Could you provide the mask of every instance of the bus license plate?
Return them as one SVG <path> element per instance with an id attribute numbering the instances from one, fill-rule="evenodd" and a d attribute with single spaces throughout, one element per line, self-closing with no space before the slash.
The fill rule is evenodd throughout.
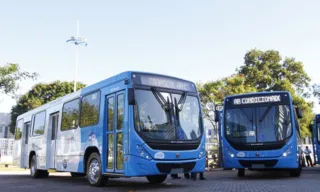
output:
<path id="1" fill-rule="evenodd" d="M 265 165 L 263 164 L 252 164 L 252 168 L 265 168 Z"/>
<path id="2" fill-rule="evenodd" d="M 171 172 L 169 173 L 174 174 L 182 173 L 183 172 L 183 168 L 178 168 L 176 169 L 171 169 Z"/>

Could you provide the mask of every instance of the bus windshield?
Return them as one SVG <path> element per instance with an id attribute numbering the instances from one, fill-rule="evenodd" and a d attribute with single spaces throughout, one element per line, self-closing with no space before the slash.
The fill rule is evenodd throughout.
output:
<path id="1" fill-rule="evenodd" d="M 157 92 L 161 95 L 157 95 L 152 91 L 135 89 L 135 96 L 136 101 L 135 110 L 135 123 L 138 132 L 151 139 L 156 140 L 166 140 L 170 141 L 177 140 L 197 140 L 201 135 L 201 121 L 199 101 L 197 97 L 184 94 L 175 94 L 167 92 Z"/>
<path id="2" fill-rule="evenodd" d="M 225 132 L 226 138 L 232 142 L 237 143 L 255 143 L 274 142 L 281 141 L 291 136 L 292 132 L 292 127 L 290 111 L 289 105 L 272 105 L 268 106 L 247 108 L 235 108 L 226 110 L 225 119 Z"/>

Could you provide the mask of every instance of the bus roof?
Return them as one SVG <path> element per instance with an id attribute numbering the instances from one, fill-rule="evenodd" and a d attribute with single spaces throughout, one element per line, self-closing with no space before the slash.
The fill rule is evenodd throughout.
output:
<path id="1" fill-rule="evenodd" d="M 154 75 L 172 78 L 177 79 L 191 83 L 195 84 L 194 83 L 190 81 L 183 79 L 167 75 L 160 74 L 147 72 L 139 71 L 125 71 L 112 76 L 107 78 L 103 80 L 97 82 L 77 91 L 58 98 L 39 107 L 31 110 L 18 116 L 17 119 L 20 119 L 21 117 L 30 115 L 36 112 L 39 112 L 48 108 L 67 101 L 71 100 L 80 96 L 81 95 L 86 94 L 93 91 L 101 88 L 115 83 L 126 79 L 131 79 L 131 74 L 133 73 L 137 73 L 149 75 Z"/>

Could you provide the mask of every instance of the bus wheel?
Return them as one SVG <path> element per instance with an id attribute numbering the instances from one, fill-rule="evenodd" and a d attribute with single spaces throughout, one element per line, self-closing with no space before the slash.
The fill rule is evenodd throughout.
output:
<path id="1" fill-rule="evenodd" d="M 100 156 L 96 153 L 92 153 L 89 157 L 89 158 L 87 162 L 87 171 L 86 169 L 87 177 L 88 181 L 91 186 L 99 187 L 104 186 L 108 179 L 108 178 L 103 175 L 102 173 L 101 164 L 101 160 Z"/>
<path id="2" fill-rule="evenodd" d="M 301 168 L 297 168 L 297 169 L 290 170 L 290 175 L 293 177 L 299 177 L 301 174 Z"/>
<path id="3" fill-rule="evenodd" d="M 245 175 L 245 169 L 243 168 L 242 168 L 238 169 L 238 171 L 237 176 L 240 177 L 244 177 Z"/>
<path id="4" fill-rule="evenodd" d="M 37 164 L 36 155 L 33 155 L 31 159 L 30 166 L 30 175 L 34 178 L 43 178 L 48 177 L 49 174 L 47 170 L 41 170 L 37 169 Z"/>
<path id="5" fill-rule="evenodd" d="M 151 183 L 154 184 L 158 184 L 162 183 L 166 180 L 167 176 L 168 175 L 154 175 L 150 176 L 146 176 L 147 180 Z"/>
<path id="6" fill-rule="evenodd" d="M 71 176 L 74 177 L 83 177 L 87 174 L 83 173 L 71 172 L 70 172 Z"/>

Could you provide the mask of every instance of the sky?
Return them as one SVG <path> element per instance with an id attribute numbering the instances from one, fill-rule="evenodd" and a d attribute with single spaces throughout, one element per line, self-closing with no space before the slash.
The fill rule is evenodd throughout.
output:
<path id="1" fill-rule="evenodd" d="M 9 63 L 19 63 L 21 70 L 40 73 L 40 77 L 35 81 L 24 81 L 21 85 L 20 95 L 26 92 L 35 84 L 40 82 L 47 83 L 57 80 L 68 81 L 73 81 L 75 72 L 75 46 L 65 42 L 72 36 L 76 36 L 77 19 L 80 23 L 80 35 L 88 38 L 88 47 L 80 47 L 79 53 L 78 80 L 89 85 L 124 71 L 132 70 L 158 73 L 175 76 L 196 82 L 203 82 L 219 79 L 234 73 L 236 68 L 243 64 L 244 54 L 251 49 L 255 48 L 263 50 L 273 49 L 279 51 L 282 57 L 293 57 L 304 63 L 305 70 L 311 78 L 313 83 L 320 83 L 320 59 L 318 55 L 320 51 L 320 14 L 319 10 L 320 1 L 316 0 L 303 1 L 293 0 L 271 0 L 267 1 L 245 0 L 240 1 L 212 0 L 163 0 L 159 1 L 143 0 L 119 0 L 115 1 L 99 0 L 94 1 L 72 0 L 65 1 L 59 0 L 48 2 L 38 0 L 20 1 L 11 0 L 2 2 L 0 8 L 0 66 Z M 0 97 L 0 112 L 10 112 L 11 108 L 15 101 L 7 97 Z M 320 107 L 316 105 L 315 111 L 320 113 Z"/>

